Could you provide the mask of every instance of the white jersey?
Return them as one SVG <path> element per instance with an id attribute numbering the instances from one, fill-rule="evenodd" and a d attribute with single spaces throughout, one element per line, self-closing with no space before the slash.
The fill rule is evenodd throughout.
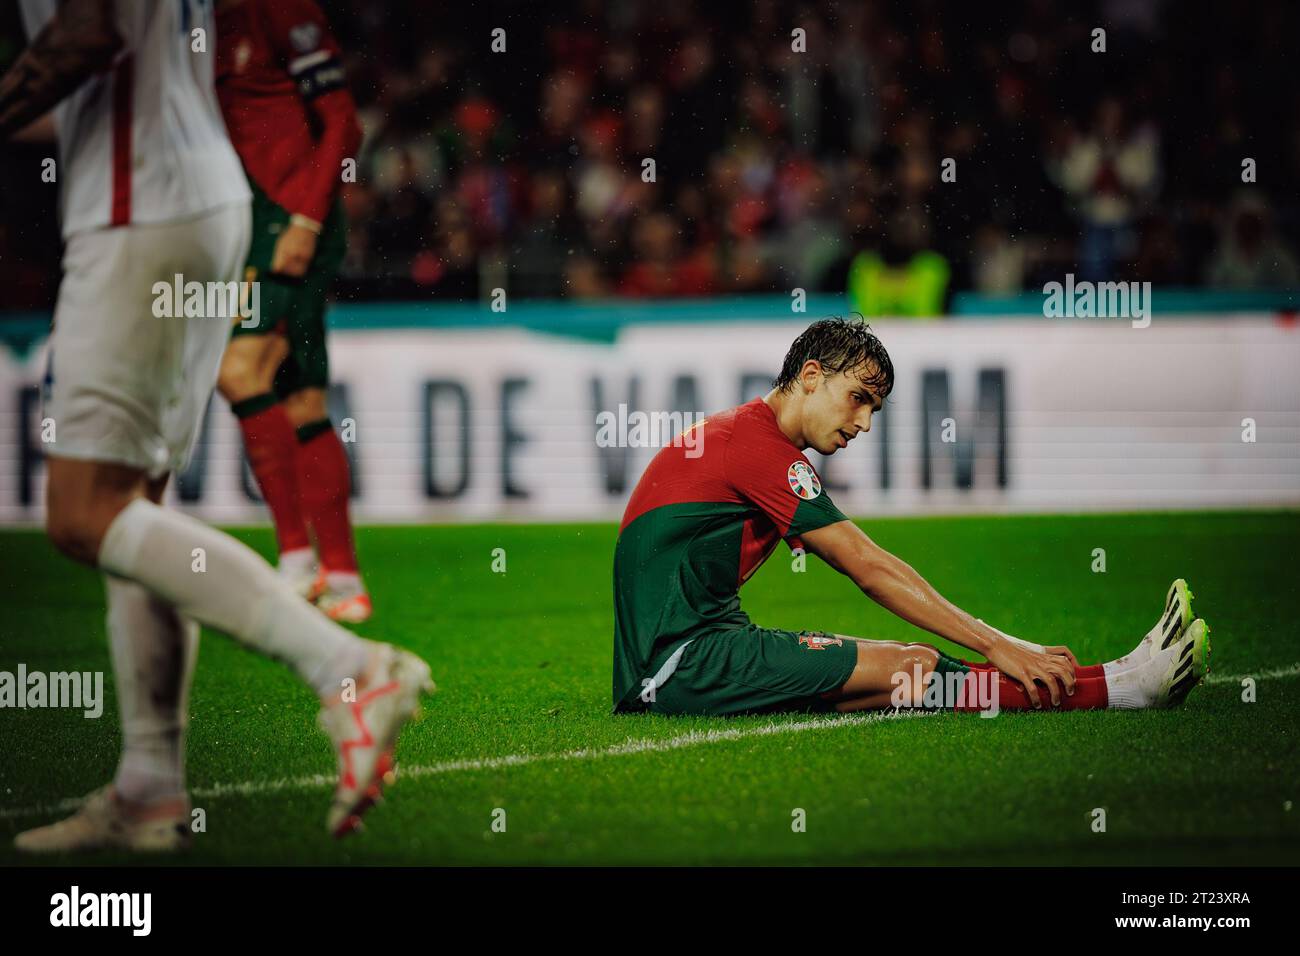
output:
<path id="1" fill-rule="evenodd" d="M 229 140 L 213 86 L 216 35 L 212 0 L 115 0 L 115 23 L 124 45 L 110 71 L 90 78 L 55 108 L 54 118 L 58 134 L 62 224 L 64 237 L 88 230 L 139 223 L 163 223 L 192 217 L 227 204 L 251 200 L 243 169 Z M 60 0 L 21 0 L 27 34 L 34 37 L 53 16 Z M 193 52 L 196 30 L 202 30 L 203 52 Z"/>

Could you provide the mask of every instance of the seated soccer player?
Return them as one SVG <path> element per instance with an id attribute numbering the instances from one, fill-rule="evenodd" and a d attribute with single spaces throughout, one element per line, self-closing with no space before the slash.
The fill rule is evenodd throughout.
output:
<path id="1" fill-rule="evenodd" d="M 906 562 L 881 548 L 834 506 L 802 449 L 831 455 L 865 432 L 893 386 L 893 363 L 879 340 L 863 322 L 836 318 L 816 322 L 794 341 L 770 393 L 696 424 L 697 434 L 660 450 L 631 495 L 615 548 L 614 710 L 717 715 L 790 710 L 859 710 L 904 706 L 936 706 L 975 710 L 1049 708 L 1070 709 L 1171 707 L 1181 703 L 1208 671 L 1208 627 L 1192 617 L 1188 587 L 1180 578 L 1170 587 L 1160 620 L 1130 654 L 1105 664 L 1080 666 L 1067 646 L 1046 647 L 1010 636 L 949 603 Z M 741 609 L 737 591 L 782 540 L 817 555 L 853 581 L 867 596 L 909 623 L 983 655 L 987 662 L 960 661 L 927 644 L 863 639 L 808 630 L 797 633 L 758 626 Z"/>

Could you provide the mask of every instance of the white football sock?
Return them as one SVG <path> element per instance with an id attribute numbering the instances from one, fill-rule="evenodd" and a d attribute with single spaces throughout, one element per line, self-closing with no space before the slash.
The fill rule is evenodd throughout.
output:
<path id="1" fill-rule="evenodd" d="M 1108 707 L 1115 709 L 1138 709 L 1150 707 L 1159 694 L 1162 680 L 1173 655 L 1179 652 L 1182 644 L 1175 644 L 1169 648 L 1150 655 L 1144 663 L 1113 673 L 1106 673 L 1105 678 L 1108 695 Z"/>
<path id="2" fill-rule="evenodd" d="M 188 690 L 198 649 L 199 629 L 195 622 L 182 619 L 172 606 L 154 596 L 137 583 L 105 574 L 108 631 L 123 738 L 123 750 L 114 781 L 115 792 L 128 801 L 139 803 L 184 795 L 184 764 Z"/>
<path id="3" fill-rule="evenodd" d="M 105 533 L 99 553 L 100 568 L 137 582 L 176 608 L 179 613 L 225 633 L 253 649 L 289 663 L 323 698 L 337 697 L 342 679 L 360 677 L 368 662 L 369 644 L 340 627 L 302 600 L 285 581 L 254 551 L 227 535 L 190 517 L 138 497 L 119 513 Z"/>
<path id="4" fill-rule="evenodd" d="M 314 552 L 309 546 L 279 553 L 277 569 L 282 575 L 298 576 L 310 573 L 314 570 L 316 561 Z"/>
<path id="5" fill-rule="evenodd" d="M 364 588 L 359 574 L 355 572 L 343 572 L 327 571 L 325 576 L 328 589 L 339 597 L 350 597 L 364 592 Z"/>
<path id="6" fill-rule="evenodd" d="M 1145 664 L 1151 658 L 1149 642 L 1145 639 L 1131 653 L 1103 664 L 1104 675 L 1108 677 L 1126 672 Z"/>
<path id="7" fill-rule="evenodd" d="M 1105 678 L 1108 697 L 1107 707 L 1111 709 L 1140 709 L 1148 706 L 1149 697 L 1140 678 L 1140 668 L 1131 668 L 1117 673 L 1106 673 Z"/>

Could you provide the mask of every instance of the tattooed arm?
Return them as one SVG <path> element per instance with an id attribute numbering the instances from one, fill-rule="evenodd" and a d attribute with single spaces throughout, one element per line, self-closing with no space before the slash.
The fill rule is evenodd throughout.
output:
<path id="1" fill-rule="evenodd" d="M 56 14 L 32 41 L 0 81 L 0 141 L 6 139 L 48 111 L 89 77 L 110 67 L 123 42 L 114 25 L 113 0 L 63 0 Z"/>

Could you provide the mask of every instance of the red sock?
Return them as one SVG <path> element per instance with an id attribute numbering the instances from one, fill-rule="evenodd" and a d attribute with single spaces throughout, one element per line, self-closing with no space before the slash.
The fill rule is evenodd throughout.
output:
<path id="1" fill-rule="evenodd" d="M 1104 676 L 1079 678 L 1076 682 L 1075 692 L 1072 696 L 1062 693 L 1059 709 L 1052 707 L 1050 694 L 1046 688 L 1041 686 L 1037 687 L 1041 709 L 1077 710 L 1104 709 L 1108 703 L 1108 694 Z M 1019 682 L 998 673 L 998 705 L 1001 710 L 1036 710 L 1027 693 Z M 978 698 L 972 690 L 967 691 L 966 699 L 972 703 L 954 709 L 968 711 L 981 709 L 974 703 Z M 987 672 L 989 668 L 982 668 L 978 671 L 974 670 L 967 676 L 967 680 L 977 679 L 981 670 Z"/>
<path id="2" fill-rule="evenodd" d="M 299 502 L 296 456 L 298 443 L 284 406 L 271 393 L 232 404 L 232 410 L 237 416 L 250 466 L 271 515 L 281 553 L 311 547 L 307 527 Z"/>
<path id="3" fill-rule="evenodd" d="M 303 507 L 315 536 L 323 571 L 356 573 L 357 566 L 349 514 L 350 475 L 348 461 L 341 441 L 329 421 L 325 419 L 302 427 L 298 430 L 297 461 L 298 481 Z"/>
<path id="4" fill-rule="evenodd" d="M 1100 664 L 1093 665 L 1076 665 L 1074 672 L 1076 680 L 1104 678 L 1104 666 Z M 974 670 L 996 670 L 995 666 L 987 662 L 974 662 L 962 660 L 961 663 Z"/>

